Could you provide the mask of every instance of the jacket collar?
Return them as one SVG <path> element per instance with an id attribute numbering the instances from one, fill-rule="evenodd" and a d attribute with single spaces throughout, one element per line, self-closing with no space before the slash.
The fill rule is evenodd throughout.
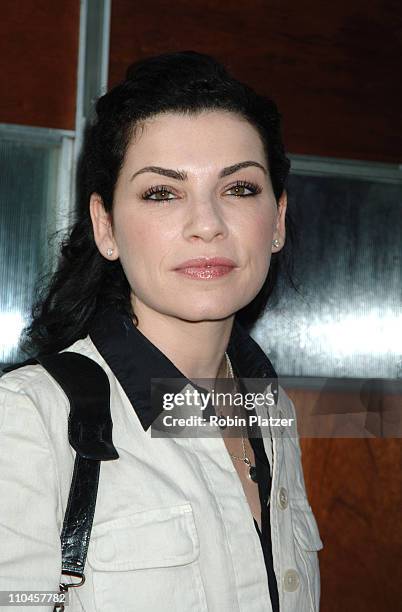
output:
<path id="1" fill-rule="evenodd" d="M 128 315 L 119 312 L 111 306 L 96 313 L 89 332 L 90 338 L 99 352 L 112 370 L 130 401 L 144 429 L 147 430 L 163 410 L 152 406 L 150 383 L 151 378 L 183 378 L 183 386 L 190 382 L 174 364 L 145 336 L 138 330 Z M 236 320 L 232 329 L 227 350 L 236 377 L 243 378 L 277 378 L 276 373 L 268 358 L 259 346 Z"/>

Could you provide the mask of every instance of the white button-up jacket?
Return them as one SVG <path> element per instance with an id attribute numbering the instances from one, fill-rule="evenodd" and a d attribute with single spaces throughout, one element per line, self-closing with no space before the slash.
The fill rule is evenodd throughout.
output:
<path id="1" fill-rule="evenodd" d="M 264 560 L 259 539 L 241 483 L 222 438 L 155 438 L 141 427 L 131 404 L 115 376 L 88 336 L 66 349 L 85 354 L 103 367 L 110 381 L 114 444 L 119 454 L 119 460 L 102 463 L 96 509 L 85 570 L 86 581 L 82 587 L 70 590 L 70 612 L 270 612 L 271 608 Z M 58 591 L 61 567 L 60 535 L 71 482 L 75 452 L 69 445 L 67 431 L 69 403 L 63 391 L 41 365 L 29 365 L 4 375 L 0 380 L 0 590 Z M 272 438 L 264 437 L 264 445 L 271 466 L 272 480 L 270 511 L 274 568 L 278 584 L 281 612 L 316 612 L 319 608 L 320 587 L 317 554 L 322 545 L 312 510 L 307 500 L 298 438 L 277 435 Z M 293 404 L 280 387 L 278 406 L 271 409 L 279 410 L 283 418 L 296 418 Z M 51 610 L 47 605 L 34 610 Z"/>

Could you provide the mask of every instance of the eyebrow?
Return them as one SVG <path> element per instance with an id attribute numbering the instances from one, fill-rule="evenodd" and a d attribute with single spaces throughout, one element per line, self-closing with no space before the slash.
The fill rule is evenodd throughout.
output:
<path id="1" fill-rule="evenodd" d="M 174 179 L 184 181 L 189 177 L 185 171 L 176 170 L 164 168 L 157 166 L 147 166 L 137 171 L 131 176 L 130 181 L 134 180 L 134 178 L 140 174 L 149 172 L 159 174 Z M 259 167 L 265 174 L 269 174 L 267 170 L 263 165 L 256 161 L 248 160 L 231 165 L 222 169 L 219 174 L 219 178 L 223 178 L 232 174 L 243 168 L 250 167 Z"/>

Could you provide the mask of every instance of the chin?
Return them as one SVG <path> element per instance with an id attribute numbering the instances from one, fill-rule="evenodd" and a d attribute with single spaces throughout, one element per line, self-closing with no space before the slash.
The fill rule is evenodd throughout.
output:
<path id="1" fill-rule="evenodd" d="M 184 307 L 178 309 L 177 306 L 171 314 L 181 319 L 193 322 L 210 321 L 214 321 L 226 319 L 236 314 L 236 312 L 245 306 L 243 299 L 242 301 L 234 301 L 230 303 L 207 303 L 203 304 L 197 303 L 188 303 L 182 306 Z"/>

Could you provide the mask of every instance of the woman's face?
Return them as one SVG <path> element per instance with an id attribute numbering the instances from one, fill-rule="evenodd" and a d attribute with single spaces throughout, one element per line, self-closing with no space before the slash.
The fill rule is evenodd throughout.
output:
<path id="1" fill-rule="evenodd" d="M 107 250 L 113 248 L 111 259 L 119 258 L 131 287 L 134 311 L 139 318 L 157 314 L 191 321 L 214 320 L 226 318 L 245 306 L 257 295 L 267 276 L 272 251 L 278 251 L 284 243 L 286 196 L 282 196 L 277 206 L 273 192 L 262 142 L 258 133 L 252 125 L 235 114 L 222 111 L 210 111 L 188 116 L 174 113 L 160 114 L 146 121 L 141 130 L 137 130 L 128 148 L 115 190 L 112 221 L 103 208 L 101 200 L 95 193 L 91 198 L 91 212 L 97 245 L 102 254 L 107 258 Z M 279 239 L 280 247 L 272 247 L 273 238 Z"/>

